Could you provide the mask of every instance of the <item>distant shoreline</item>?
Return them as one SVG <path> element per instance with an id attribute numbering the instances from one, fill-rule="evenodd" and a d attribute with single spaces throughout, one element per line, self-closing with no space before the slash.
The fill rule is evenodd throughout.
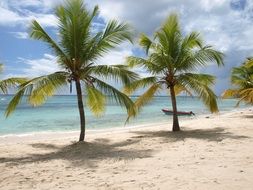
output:
<path id="1" fill-rule="evenodd" d="M 71 96 L 76 97 L 76 94 L 68 94 L 70 95 L 64 94 L 63 95 L 57 94 L 59 95 L 54 95 L 50 97 L 65 96 Z M 176 96 L 179 97 L 194 98 L 198 98 L 198 96 L 187 96 L 179 95 L 181 96 Z M 0 94 L 0 97 L 5 96 L 5 97 L 8 96 L 12 96 L 16 94 Z M 153 97 L 169 97 L 171 96 L 165 95 L 156 95 Z M 227 98 L 223 100 L 229 99 L 232 100 L 232 99 L 236 100 L 240 100 L 236 98 Z M 141 95 L 132 95 L 129 97 L 138 97 Z M 220 96 L 216 96 L 219 98 L 217 99 L 222 99 L 222 97 Z M 27 95 L 24 95 L 25 98 Z M 86 96 L 85 94 L 84 96 Z"/>
<path id="2" fill-rule="evenodd" d="M 51 139 L 52 140 L 60 138 L 73 137 L 77 137 L 79 134 L 79 130 L 67 131 L 62 130 L 64 131 L 46 131 L 26 133 L 14 134 L 8 134 L 0 135 L 0 144 L 4 143 L 21 142 L 31 141 L 40 139 L 41 140 L 47 140 Z M 143 130 L 151 128 L 154 128 L 154 126 L 161 126 L 168 125 L 168 132 L 170 129 L 171 124 L 172 126 L 172 120 L 168 120 L 167 122 L 161 122 L 147 123 L 122 127 L 115 127 L 99 129 L 91 129 L 87 128 L 87 137 L 97 135 L 95 134 L 100 134 L 117 133 L 128 132 L 132 130 L 136 130 L 140 129 Z M 215 114 L 200 114 L 194 117 L 185 117 L 181 118 L 180 123 L 184 123 L 186 122 L 193 121 L 196 119 L 212 118 L 214 117 L 226 115 L 243 112 L 248 111 L 252 111 L 253 107 L 251 106 L 247 108 L 236 108 L 232 110 L 228 111 L 220 111 L 219 113 Z"/>

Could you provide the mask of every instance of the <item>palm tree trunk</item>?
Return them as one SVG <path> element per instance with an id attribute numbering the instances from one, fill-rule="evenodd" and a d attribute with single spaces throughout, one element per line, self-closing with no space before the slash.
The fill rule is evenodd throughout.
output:
<path id="1" fill-rule="evenodd" d="M 175 93 L 174 86 L 171 86 L 170 89 L 171 98 L 173 111 L 173 126 L 172 130 L 175 131 L 180 131 L 179 123 L 178 119 L 177 110 L 177 106 Z"/>
<path id="2" fill-rule="evenodd" d="M 80 127 L 81 131 L 80 134 L 79 141 L 84 141 L 85 137 L 85 116 L 83 104 L 82 95 L 81 84 L 79 79 L 77 79 L 76 82 L 76 90 L 77 94 L 78 104 L 80 119 Z"/>

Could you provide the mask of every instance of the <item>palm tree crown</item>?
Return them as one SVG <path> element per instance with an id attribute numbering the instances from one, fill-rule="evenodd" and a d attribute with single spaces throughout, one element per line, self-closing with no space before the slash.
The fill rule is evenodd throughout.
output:
<path id="1" fill-rule="evenodd" d="M 113 20 L 108 22 L 103 31 L 95 32 L 92 28 L 93 19 L 98 15 L 98 6 L 94 7 L 93 11 L 89 12 L 82 0 L 69 0 L 63 5 L 58 6 L 55 11 L 58 21 L 58 37 L 59 41 L 54 41 L 35 19 L 32 23 L 30 36 L 35 39 L 45 42 L 52 50 L 57 57 L 61 70 L 51 74 L 34 78 L 22 84 L 16 94 L 11 101 L 6 112 L 7 116 L 14 110 L 25 94 L 28 95 L 28 102 L 36 106 L 42 104 L 48 97 L 53 95 L 58 88 L 69 83 L 75 82 L 76 87 L 81 125 L 80 141 L 84 141 L 85 127 L 85 120 L 82 95 L 82 88 L 86 89 L 87 99 L 86 97 L 87 104 L 92 112 L 96 114 L 101 114 L 104 110 L 107 95 L 111 98 L 113 98 L 121 105 L 126 107 L 129 113 L 133 114 L 133 103 L 129 97 L 110 85 L 103 81 L 103 79 L 113 79 L 127 85 L 138 77 L 134 72 L 129 71 L 127 67 L 123 65 L 100 65 L 97 63 L 100 58 L 126 40 L 132 42 L 132 31 L 129 25 Z"/>
<path id="2" fill-rule="evenodd" d="M 224 92 L 222 96 L 224 97 L 222 98 L 235 97 L 239 98 L 237 105 L 237 106 L 243 101 L 250 104 L 253 104 L 253 58 L 249 58 L 239 67 L 235 67 L 232 69 L 231 78 L 231 83 L 236 87 L 233 89 L 229 89 Z"/>
<path id="3" fill-rule="evenodd" d="M 137 107 L 141 107 L 151 100 L 155 93 L 164 87 L 169 90 L 171 97 L 174 114 L 173 121 L 173 130 L 178 132 L 179 126 L 177 116 L 176 100 L 175 96 L 184 91 L 190 94 L 193 92 L 199 96 L 212 113 L 218 111 L 216 100 L 216 96 L 209 86 L 214 84 L 215 77 L 210 75 L 196 73 L 196 70 L 200 67 L 206 66 L 210 62 L 216 62 L 219 66 L 223 64 L 223 54 L 210 46 L 204 44 L 198 33 L 192 32 L 185 36 L 181 33 L 177 15 L 175 14 L 171 14 L 159 30 L 155 33 L 153 41 L 144 34 L 141 35 L 140 40 L 140 46 L 147 52 L 147 58 L 133 57 L 128 57 L 127 62 L 131 67 L 138 66 L 146 69 L 151 76 L 134 82 L 126 87 L 125 92 L 131 93 L 140 87 L 149 87 L 145 93 L 137 99 L 135 103 Z"/>

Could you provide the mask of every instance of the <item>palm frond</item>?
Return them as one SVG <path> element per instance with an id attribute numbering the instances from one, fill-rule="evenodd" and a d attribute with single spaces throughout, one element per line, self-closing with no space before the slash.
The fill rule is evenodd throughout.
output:
<path id="1" fill-rule="evenodd" d="M 146 67 L 146 65 L 151 64 L 153 64 L 149 62 L 150 63 L 147 63 L 148 61 L 146 59 L 138 57 L 130 56 L 128 56 L 126 61 L 128 66 L 131 68 L 136 67 Z"/>
<path id="2" fill-rule="evenodd" d="M 151 76 L 152 77 L 147 77 L 134 81 L 128 85 L 125 86 L 123 92 L 129 95 L 130 95 L 136 90 L 140 88 L 146 88 L 148 86 L 153 85 L 153 84 L 158 82 L 158 81 L 157 77 Z"/>
<path id="3" fill-rule="evenodd" d="M 31 89 L 28 88 L 32 88 L 30 86 L 26 88 L 22 88 L 16 92 L 16 93 L 9 103 L 7 107 L 5 112 L 5 116 L 7 117 L 15 110 L 17 106 L 21 101 L 26 91 L 30 91 Z"/>
<path id="4" fill-rule="evenodd" d="M 239 90 L 237 89 L 229 89 L 225 90 L 222 94 L 222 98 L 225 98 L 223 99 L 234 97 L 234 98 L 238 96 L 239 94 Z"/>
<path id="5" fill-rule="evenodd" d="M 3 64 L 0 64 L 0 73 L 4 72 L 3 71 Z"/>
<path id="6" fill-rule="evenodd" d="M 100 77 L 108 79 L 112 79 L 117 82 L 121 81 L 124 85 L 128 85 L 129 84 L 133 81 L 137 80 L 140 77 L 134 72 L 129 70 L 129 69 L 130 68 L 125 65 L 96 65 L 91 68 L 91 74 L 93 74 L 99 77 Z"/>
<path id="7" fill-rule="evenodd" d="M 203 42 L 201 38 L 200 39 L 200 34 L 197 32 L 191 32 L 189 35 L 185 36 L 182 42 L 182 49 L 185 50 L 189 50 L 193 48 L 201 48 L 203 46 Z"/>
<path id="8" fill-rule="evenodd" d="M 212 48 L 213 47 L 208 45 L 204 47 L 197 53 L 196 54 L 195 59 L 197 59 L 200 64 L 204 65 L 206 63 L 210 62 L 214 62 L 219 66 L 220 66 L 224 65 L 223 58 L 224 58 L 224 54 L 223 53 Z"/>
<path id="9" fill-rule="evenodd" d="M 109 21 L 104 31 L 102 39 L 106 41 L 106 42 L 111 44 L 111 45 L 115 44 L 117 45 L 121 43 L 127 39 L 128 40 L 131 42 L 132 42 L 132 31 L 131 27 L 127 24 L 123 23 L 120 23 L 116 20 L 112 20 L 110 21 Z"/>
<path id="10" fill-rule="evenodd" d="M 141 108 L 151 101 L 153 98 L 155 94 L 158 90 L 160 87 L 159 83 L 155 83 L 157 84 L 153 84 L 145 93 L 138 97 L 136 101 L 134 103 L 134 112 L 131 112 L 129 113 L 125 123 L 127 123 L 130 119 L 130 118 L 134 117 L 140 112 Z"/>
<path id="11" fill-rule="evenodd" d="M 183 92 L 186 92 L 188 95 L 193 96 L 193 95 L 190 90 L 186 88 L 187 87 L 180 85 L 182 84 L 176 84 L 174 87 L 175 94 L 176 96 Z"/>
<path id="12" fill-rule="evenodd" d="M 64 60 L 64 64 L 65 64 L 69 65 L 71 60 L 69 60 L 67 56 L 60 47 L 47 33 L 40 25 L 36 20 L 33 20 L 32 23 L 31 28 L 30 37 L 37 40 L 40 40 L 47 43 L 53 50 L 56 54 L 57 55 L 62 59 L 60 60 Z M 63 64 L 62 62 L 61 64 Z"/>
<path id="13" fill-rule="evenodd" d="M 133 56 L 129 56 L 126 61 L 128 66 L 131 68 L 136 67 L 144 68 L 148 71 L 153 74 L 157 74 L 163 71 L 165 68 L 164 66 L 158 65 L 153 62 L 152 61 L 154 60 L 147 59 L 147 60 L 143 58 Z"/>
<path id="14" fill-rule="evenodd" d="M 102 33 L 101 31 L 90 40 L 90 45 L 87 56 L 89 60 L 95 60 L 99 58 L 109 51 L 109 50 L 113 49 L 119 45 L 121 43 L 127 40 L 131 42 L 133 41 L 132 38 L 132 29 L 129 24 L 123 23 L 119 23 L 119 22 L 115 20 L 110 20 Z"/>
<path id="15" fill-rule="evenodd" d="M 253 68 L 253 58 L 248 58 L 244 64 L 245 67 L 248 68 Z"/>
<path id="16" fill-rule="evenodd" d="M 72 63 L 76 65 L 71 69 L 75 70 L 85 64 L 87 51 L 87 47 L 92 36 L 91 25 L 92 27 L 92 22 L 98 13 L 98 8 L 99 7 L 95 6 L 92 12 L 89 12 L 82 0 L 73 0 L 69 1 L 64 5 L 57 7 L 56 14 L 59 20 L 59 28 L 60 42 L 61 46 L 64 50 L 70 59 L 74 59 L 76 61 Z"/>
<path id="17" fill-rule="evenodd" d="M 138 110 L 142 109 L 141 108 L 152 100 L 155 94 L 161 87 L 159 83 L 157 83 L 153 84 L 145 93 L 140 96 L 139 96 L 135 102 L 135 105 Z"/>
<path id="18" fill-rule="evenodd" d="M 169 35 L 173 35 L 177 32 L 180 32 L 180 28 L 178 16 L 176 13 L 172 13 L 172 15 L 171 13 L 165 21 L 162 27 L 162 28 L 165 32 L 165 33 Z"/>
<path id="19" fill-rule="evenodd" d="M 177 14 L 171 14 L 167 19 L 161 28 L 156 34 L 156 36 L 158 39 L 159 43 L 161 46 L 161 48 L 158 48 L 162 53 L 163 54 L 168 58 L 176 60 L 180 51 L 180 44 L 183 38 L 180 29 L 180 27 Z M 170 64 L 172 64 L 171 61 Z"/>
<path id="20" fill-rule="evenodd" d="M 186 50 L 184 55 L 180 55 L 182 56 L 177 65 L 177 71 L 179 72 L 186 71 L 186 72 L 194 70 L 200 67 L 203 67 L 207 65 L 211 62 L 215 62 L 218 66 L 224 65 L 223 58 L 224 58 L 224 54 L 221 52 L 214 49 L 210 46 L 206 46 L 193 52 L 187 51 Z"/>
<path id="21" fill-rule="evenodd" d="M 209 109 L 212 113 L 214 112 L 218 112 L 218 108 L 216 98 L 217 100 L 217 96 L 214 93 L 210 87 L 210 86 L 214 84 L 215 77 L 214 77 L 210 75 L 202 74 L 198 74 L 186 73 L 184 74 L 183 74 L 178 77 L 178 81 L 181 85 L 186 87 L 186 88 L 190 89 L 196 93 L 203 102 Z"/>
<path id="22" fill-rule="evenodd" d="M 100 116 L 105 110 L 106 99 L 105 95 L 95 88 L 96 87 L 86 85 L 87 97 L 87 104 L 90 109 L 96 116 Z"/>
<path id="23" fill-rule="evenodd" d="M 147 55 L 148 53 L 150 48 L 153 42 L 144 34 L 141 34 L 139 41 L 140 46 L 144 48 L 146 53 Z"/>
<path id="24" fill-rule="evenodd" d="M 20 85 L 18 90 L 8 105 L 5 113 L 7 117 L 14 111 L 17 106 L 21 101 L 25 94 L 28 101 L 28 102 L 34 106 L 37 106 L 43 103 L 47 98 L 48 97 L 53 95 L 54 93 L 58 88 L 66 83 L 67 76 L 65 72 L 57 72 L 52 74 L 35 78 L 25 82 Z"/>
<path id="25" fill-rule="evenodd" d="M 14 77 L 12 78 L 5 79 L 0 81 L 0 91 L 2 91 L 4 93 L 8 93 L 8 88 L 12 87 L 16 87 L 23 83 L 27 81 L 29 79 L 25 78 Z"/>
<path id="26" fill-rule="evenodd" d="M 251 58 L 247 58 L 245 62 L 240 66 L 239 67 L 235 67 L 232 69 L 231 78 L 231 83 L 236 87 L 233 89 L 229 89 L 225 91 L 223 95 L 225 98 L 230 97 L 240 98 L 236 106 L 240 106 L 239 105 L 242 101 L 249 104 L 253 104 L 253 63 L 252 65 L 253 59 Z"/>
<path id="27" fill-rule="evenodd" d="M 47 99 L 47 98 L 51 96 L 55 93 L 57 89 L 65 84 L 67 84 L 68 73 L 64 72 L 55 72 L 55 73 L 39 77 L 36 78 L 31 80 L 27 86 L 30 85 L 32 86 L 32 89 L 31 93 L 27 94 L 28 96 L 28 102 L 34 106 L 37 106 L 43 104 Z"/>
<path id="28" fill-rule="evenodd" d="M 243 90 L 241 90 L 239 94 L 240 94 L 241 100 L 242 100 L 247 103 L 253 105 L 253 86 L 252 88 L 248 88 Z"/>
<path id="29" fill-rule="evenodd" d="M 244 65 L 240 67 L 234 67 L 232 70 L 231 78 L 231 82 L 232 84 L 241 88 L 247 88 L 253 86 L 253 67 L 245 67 Z"/>
<path id="30" fill-rule="evenodd" d="M 130 115 L 136 115 L 136 109 L 134 104 L 132 100 L 125 94 L 121 92 L 112 86 L 96 78 L 95 81 L 96 87 L 106 95 L 110 97 L 108 98 L 115 100 L 116 102 L 122 106 L 126 107 L 129 116 Z"/>

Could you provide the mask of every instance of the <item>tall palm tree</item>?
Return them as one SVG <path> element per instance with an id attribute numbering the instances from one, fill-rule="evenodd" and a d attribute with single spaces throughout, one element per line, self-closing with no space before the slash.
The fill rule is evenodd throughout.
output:
<path id="1" fill-rule="evenodd" d="M 232 70 L 231 77 L 231 82 L 235 87 L 236 88 L 226 90 L 223 94 L 222 97 L 225 98 L 234 97 L 239 98 L 239 100 L 237 104 L 237 106 L 243 101 L 250 104 L 253 104 L 253 58 L 247 58 L 247 59 L 242 65 L 238 67 L 234 67 Z"/>
<path id="2" fill-rule="evenodd" d="M 147 52 L 147 58 L 135 57 L 132 56 L 127 59 L 129 66 L 133 67 L 135 66 L 145 68 L 151 76 L 136 81 L 126 87 L 125 92 L 130 94 L 140 87 L 149 87 L 145 93 L 137 99 L 135 103 L 137 107 L 141 107 L 151 100 L 155 93 L 165 87 L 169 92 L 171 97 L 173 112 L 173 131 L 180 131 L 177 113 L 176 95 L 177 95 L 184 91 L 190 94 L 194 93 L 199 96 L 199 97 L 210 110 L 212 112 L 217 112 L 218 110 L 216 100 L 216 96 L 209 86 L 214 84 L 215 77 L 207 74 L 201 74 L 197 73 L 197 69 L 205 66 L 212 61 L 219 65 L 223 65 L 223 54 L 210 46 L 203 43 L 198 33 L 192 32 L 184 37 L 180 28 L 178 18 L 176 14 L 171 14 L 158 31 L 155 33 L 153 41 L 144 34 L 141 35 L 140 40 L 140 46 Z"/>
<path id="3" fill-rule="evenodd" d="M 132 41 L 132 33 L 129 25 L 113 20 L 109 21 L 103 31 L 95 32 L 92 27 L 94 19 L 98 14 L 98 7 L 96 6 L 91 13 L 89 12 L 82 0 L 69 0 L 64 4 L 56 7 L 55 12 L 58 22 L 58 37 L 59 41 L 54 41 L 36 20 L 32 21 L 30 36 L 34 39 L 43 41 L 50 47 L 58 58 L 57 62 L 61 70 L 51 74 L 34 78 L 22 84 L 14 97 L 9 104 L 6 111 L 7 116 L 14 110 L 25 94 L 29 103 L 33 105 L 37 106 L 45 102 L 48 97 L 53 95 L 59 87 L 63 86 L 69 83 L 71 87 L 73 81 L 76 89 L 79 113 L 80 117 L 80 129 L 81 129 L 79 141 L 84 141 L 85 137 L 85 116 L 82 93 L 82 88 L 85 88 L 87 96 L 86 98 L 87 104 L 91 111 L 96 114 L 101 114 L 104 110 L 106 102 L 106 96 L 113 98 L 121 105 L 126 107 L 127 111 L 132 114 L 134 111 L 133 106 L 134 104 L 128 96 L 121 92 L 111 85 L 103 81 L 103 79 L 112 79 L 125 85 L 130 83 L 138 77 L 135 73 L 128 70 L 127 66 L 121 65 L 116 65 L 110 66 L 97 64 L 99 58 L 103 57 L 104 55 L 124 41 Z"/>
<path id="4" fill-rule="evenodd" d="M 0 93 L 7 94 L 8 92 L 8 88 L 11 87 L 16 87 L 21 84 L 25 82 L 26 80 L 25 78 L 13 77 L 12 78 L 4 79 L 5 80 L 0 80 Z M 3 64 L 0 64 L 0 75 L 2 72 L 4 67 Z"/>

